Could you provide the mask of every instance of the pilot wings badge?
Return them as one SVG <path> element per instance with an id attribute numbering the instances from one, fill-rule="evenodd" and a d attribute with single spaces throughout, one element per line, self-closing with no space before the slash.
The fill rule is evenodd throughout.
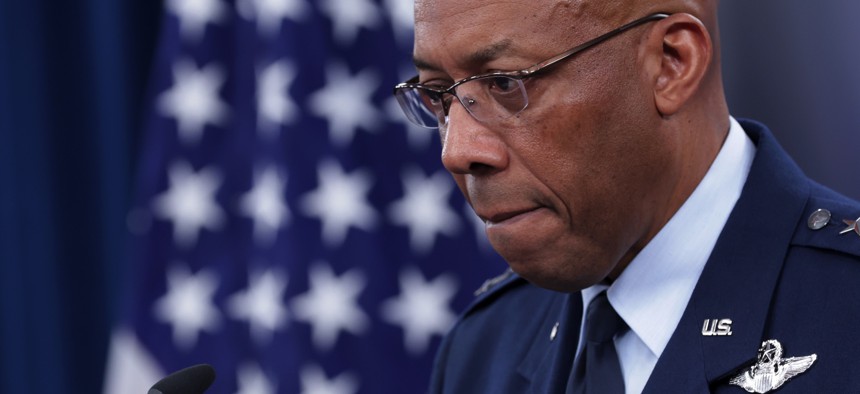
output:
<path id="1" fill-rule="evenodd" d="M 751 393 L 766 393 L 780 387 L 791 378 L 804 372 L 818 359 L 816 354 L 799 357 L 782 358 L 782 345 L 776 340 L 766 340 L 762 344 L 758 352 L 757 362 L 747 370 L 730 380 L 730 384 L 739 386 Z"/>

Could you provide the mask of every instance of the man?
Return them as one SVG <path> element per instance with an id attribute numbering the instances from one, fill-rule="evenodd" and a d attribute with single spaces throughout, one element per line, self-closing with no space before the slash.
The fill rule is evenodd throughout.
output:
<path id="1" fill-rule="evenodd" d="M 415 55 L 419 76 L 394 90 L 409 119 L 426 127 L 438 127 L 443 144 L 442 161 L 480 218 L 494 248 L 508 261 L 512 272 L 490 282 L 444 341 L 438 356 L 431 388 L 432 393 L 605 393 L 796 392 L 854 392 L 860 390 L 860 347 L 852 332 L 860 323 L 857 302 L 860 297 L 860 205 L 809 181 L 779 147 L 766 127 L 753 122 L 738 122 L 729 115 L 722 88 L 715 0 L 606 1 L 588 0 L 416 0 Z"/>

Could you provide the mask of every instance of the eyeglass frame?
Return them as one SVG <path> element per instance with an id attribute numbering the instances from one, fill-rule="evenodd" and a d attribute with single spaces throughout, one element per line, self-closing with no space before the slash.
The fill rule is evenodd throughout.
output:
<path id="1" fill-rule="evenodd" d="M 627 23 L 619 27 L 576 46 L 566 51 L 524 69 L 515 71 L 499 71 L 475 75 L 455 81 L 451 86 L 445 89 L 436 88 L 418 83 L 420 76 L 416 76 L 395 86 L 392 93 L 396 95 L 398 90 L 405 89 L 421 89 L 438 93 L 441 98 L 445 94 L 449 94 L 457 99 L 464 107 L 474 117 L 468 107 L 457 94 L 455 90 L 459 85 L 475 80 L 496 77 L 507 77 L 518 80 L 525 94 L 526 102 L 523 108 L 509 116 L 515 116 L 527 108 L 529 104 L 527 92 L 522 84 L 522 80 L 529 78 L 575 55 L 602 43 L 626 31 L 649 22 L 661 20 L 670 17 L 672 13 L 657 12 Z M 442 104 L 444 119 L 444 124 L 440 118 L 436 127 L 430 127 L 412 122 L 420 127 L 435 129 L 447 123 L 450 104 L 446 105 L 443 99 Z M 401 103 L 401 109 L 405 111 Z"/>

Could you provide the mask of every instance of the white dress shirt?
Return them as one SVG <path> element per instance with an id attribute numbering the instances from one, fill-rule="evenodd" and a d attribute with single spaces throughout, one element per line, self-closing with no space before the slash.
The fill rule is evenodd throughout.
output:
<path id="1" fill-rule="evenodd" d="M 631 329 L 614 339 L 622 370 L 627 393 L 641 393 L 649 377 L 679 322 L 705 265 L 746 181 L 755 153 L 755 146 L 734 118 L 730 118 L 730 131 L 720 151 L 703 179 L 686 201 L 669 221 L 632 261 L 608 289 L 608 300 Z M 583 304 L 585 308 L 598 293 L 607 288 L 604 283 L 582 290 Z"/>

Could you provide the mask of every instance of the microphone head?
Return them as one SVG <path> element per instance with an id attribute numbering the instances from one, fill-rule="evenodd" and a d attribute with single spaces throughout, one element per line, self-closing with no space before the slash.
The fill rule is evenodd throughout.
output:
<path id="1" fill-rule="evenodd" d="M 211 385 L 215 378 L 215 371 L 209 364 L 199 364 L 182 369 L 171 374 L 156 383 L 148 392 L 148 394 L 202 394 Z"/>

